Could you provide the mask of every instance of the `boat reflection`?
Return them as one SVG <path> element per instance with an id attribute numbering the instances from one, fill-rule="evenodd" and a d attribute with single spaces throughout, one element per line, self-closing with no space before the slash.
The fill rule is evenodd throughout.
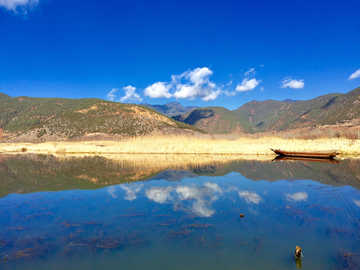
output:
<path id="1" fill-rule="evenodd" d="M 282 156 L 278 156 L 274 158 L 273 161 L 309 161 L 314 162 L 331 163 L 341 163 L 341 161 L 339 161 L 333 158 L 317 158 L 299 157 L 292 157 Z"/>

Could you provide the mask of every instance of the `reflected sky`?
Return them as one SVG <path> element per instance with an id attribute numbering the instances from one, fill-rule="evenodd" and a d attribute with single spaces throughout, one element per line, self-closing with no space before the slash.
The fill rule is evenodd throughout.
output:
<path id="1" fill-rule="evenodd" d="M 141 190 L 142 186 L 143 185 L 138 186 L 128 185 L 121 185 L 121 188 L 127 192 L 125 196 L 124 197 L 125 200 L 131 201 L 137 199 L 137 193 Z M 109 187 L 112 188 L 115 192 L 115 188 L 114 187 Z"/>
<path id="2" fill-rule="evenodd" d="M 261 198 L 258 194 L 254 192 L 246 191 L 243 190 L 238 192 L 240 198 L 243 198 L 248 204 L 252 203 L 256 204 L 259 204 L 261 200 Z"/>
<path id="3" fill-rule="evenodd" d="M 308 197 L 308 194 L 305 192 L 296 192 L 298 193 L 290 194 L 285 194 L 287 198 L 287 200 L 292 201 L 306 201 Z"/>
<path id="4" fill-rule="evenodd" d="M 271 162 L 271 159 L 254 160 L 244 159 L 240 156 L 212 155 L 127 155 L 92 156 L 79 157 L 75 156 L 58 157 L 51 155 L 20 154 L 18 155 L 0 155 L 1 160 L 0 165 L 0 198 L 12 193 L 22 194 L 43 191 L 55 191 L 79 189 L 95 189 L 118 184 L 131 183 L 139 181 L 166 180 L 172 182 L 178 182 L 185 178 L 196 178 L 202 176 L 223 176 L 233 172 L 238 173 L 247 178 L 256 181 L 264 180 L 268 181 L 291 180 L 305 180 L 310 179 L 327 185 L 340 186 L 348 185 L 360 190 L 360 160 L 352 159 L 344 160 L 340 163 L 330 163 L 306 161 L 293 161 Z M 137 191 L 129 191 L 129 199 L 133 198 Z"/>
<path id="5" fill-rule="evenodd" d="M 325 165 L 289 163 L 281 167 L 273 163 L 262 163 L 246 161 L 212 166 L 211 171 L 197 167 L 190 173 L 173 169 L 140 181 L 100 186 L 95 189 L 74 188 L 56 191 L 14 192 L 0 198 L 0 256 L 5 259 L 0 261 L 0 268 L 7 266 L 12 269 L 105 269 L 140 269 L 236 269 L 240 265 L 250 269 L 296 269 L 293 252 L 296 246 L 300 246 L 305 253 L 302 263 L 303 269 L 345 269 L 360 266 L 360 192 L 356 187 L 358 170 L 352 162 L 336 164 L 341 172 L 349 171 L 339 177 Z M 117 174 L 121 178 L 120 168 L 130 174 L 131 170 L 120 166 L 103 162 L 106 169 L 96 175 L 94 170 L 84 177 L 85 162 L 77 161 L 79 165 L 78 171 L 63 173 L 72 165 L 65 163 L 62 169 L 54 168 L 41 174 L 29 174 L 27 179 L 42 188 L 55 180 L 56 185 L 64 184 L 70 179 L 77 179 L 77 173 L 82 176 L 81 181 L 95 178 L 104 183 Z M 2 165 L 2 175 L 8 175 L 7 186 L 15 182 L 15 171 L 20 179 L 22 169 L 16 160 Z M 260 178 L 264 175 L 269 175 L 269 170 L 280 170 L 279 175 L 288 176 L 277 180 Z M 309 178 L 298 179 L 294 177 L 302 166 L 307 166 L 311 172 L 304 172 Z M 39 170 L 31 162 L 28 168 Z M 58 162 L 47 157 L 48 163 Z M 245 214 L 241 219 L 238 214 Z"/>
<path id="6" fill-rule="evenodd" d="M 354 202 L 356 205 L 360 207 L 360 200 L 354 200 Z"/>

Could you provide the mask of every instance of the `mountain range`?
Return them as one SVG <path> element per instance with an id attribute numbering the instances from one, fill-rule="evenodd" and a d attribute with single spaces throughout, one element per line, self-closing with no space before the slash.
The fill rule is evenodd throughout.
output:
<path id="1" fill-rule="evenodd" d="M 232 111 L 222 107 L 184 107 L 178 103 L 174 102 L 163 105 L 152 105 L 146 104 L 140 105 L 119 103 L 92 98 L 80 99 L 14 97 L 0 93 L 0 141 L 26 141 L 37 142 L 55 140 L 69 140 L 110 139 L 151 134 L 193 134 L 197 132 L 213 134 L 226 134 L 230 133 L 247 134 L 266 132 L 279 132 L 327 126 L 345 125 L 360 128 L 360 87 L 345 94 L 335 93 L 320 96 L 310 100 L 302 101 L 287 100 L 281 101 L 270 100 L 260 101 L 251 101 Z"/>
<path id="2" fill-rule="evenodd" d="M 320 96 L 310 100 L 300 101 L 287 100 L 283 101 L 268 100 L 264 101 L 252 101 L 245 104 L 235 110 L 231 111 L 221 107 L 206 107 L 198 108 L 185 114 L 172 117 L 175 119 L 191 125 L 194 125 L 210 133 L 216 133 L 221 134 L 239 132 L 251 133 L 275 131 L 285 131 L 303 128 L 313 128 L 317 126 L 332 125 L 344 123 L 352 123 L 355 125 L 360 125 L 360 87 L 345 94 L 335 93 Z"/>

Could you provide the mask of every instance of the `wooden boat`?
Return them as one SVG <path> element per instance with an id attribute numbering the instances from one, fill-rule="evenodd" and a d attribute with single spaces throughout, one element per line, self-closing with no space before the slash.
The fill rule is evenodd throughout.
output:
<path id="1" fill-rule="evenodd" d="M 296 157 L 318 158 L 334 158 L 338 153 L 339 155 L 338 150 L 318 151 L 307 152 L 307 151 L 302 152 L 292 151 L 287 151 L 280 149 L 270 149 L 273 151 L 277 154 L 281 156 Z"/>

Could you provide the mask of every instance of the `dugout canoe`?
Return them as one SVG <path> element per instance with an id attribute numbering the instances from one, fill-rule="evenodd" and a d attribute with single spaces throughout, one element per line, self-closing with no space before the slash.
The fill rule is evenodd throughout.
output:
<path id="1" fill-rule="evenodd" d="M 280 156 L 295 157 L 317 158 L 333 158 L 337 155 L 339 154 L 337 150 L 317 151 L 306 151 L 302 152 L 294 151 L 288 151 L 280 149 L 270 149 L 278 155 Z"/>

